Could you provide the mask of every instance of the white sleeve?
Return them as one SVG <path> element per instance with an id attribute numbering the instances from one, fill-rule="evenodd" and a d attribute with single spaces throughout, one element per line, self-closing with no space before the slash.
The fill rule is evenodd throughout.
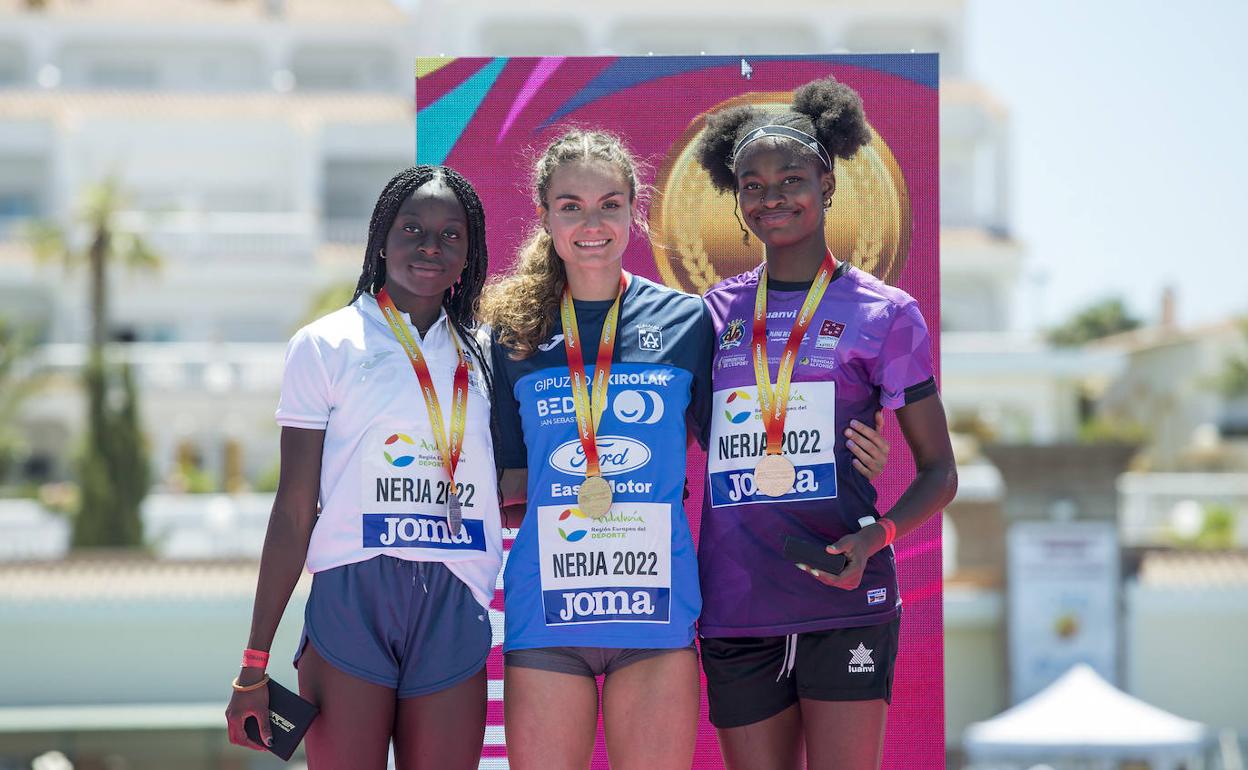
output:
<path id="1" fill-rule="evenodd" d="M 280 400 L 275 415 L 277 423 L 281 426 L 308 429 L 322 429 L 326 427 L 331 409 L 331 391 L 330 380 L 316 337 L 305 328 L 297 332 L 288 345 L 284 369 Z"/>

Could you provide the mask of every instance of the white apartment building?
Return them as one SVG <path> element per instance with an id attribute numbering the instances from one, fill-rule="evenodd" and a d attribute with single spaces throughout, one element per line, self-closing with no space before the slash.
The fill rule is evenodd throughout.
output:
<path id="1" fill-rule="evenodd" d="M 1056 356 L 1030 334 L 1022 247 L 1009 237 L 1008 115 L 996 98 L 965 76 L 962 1 L 790 3 L 782 17 L 758 5 L 690 2 L 675 15 L 667 3 L 643 2 L 610 8 L 544 0 L 528 3 L 521 15 L 481 1 L 410 3 L 407 13 L 381 0 L 346 7 L 326 0 L 178 0 L 151 8 L 135 2 L 4 0 L 0 10 L 0 309 L 44 329 L 48 360 L 54 371 L 73 374 L 87 327 L 84 276 L 34 261 L 20 236 L 22 221 L 49 219 L 69 225 L 82 190 L 111 173 L 119 176 L 130 201 L 123 223 L 146 237 L 165 259 L 157 275 L 113 271 L 112 334 L 135 343 L 117 350 L 137 365 L 158 476 L 166 478 L 178 456 L 196 456 L 218 479 L 255 479 L 271 467 L 275 435 L 270 418 L 280 371 L 272 346 L 288 338 L 317 290 L 355 278 L 371 205 L 386 177 L 413 157 L 412 60 L 415 55 L 763 53 L 938 51 L 941 55 L 942 353 L 946 402 L 953 424 L 985 427 L 999 439 L 1053 441 L 1074 435 L 1084 378 L 1111 370 L 1115 356 L 1072 353 Z M 45 390 L 27 412 L 37 469 L 63 476 L 56 462 L 82 422 L 73 381 Z"/>
<path id="2" fill-rule="evenodd" d="M 36 262 L 22 235 L 24 222 L 46 219 L 71 228 L 84 189 L 113 174 L 129 199 L 121 227 L 142 234 L 163 259 L 155 275 L 115 269 L 111 276 L 111 336 L 135 343 L 115 346 L 114 354 L 136 365 L 158 478 L 165 478 L 178 456 L 196 456 L 218 479 L 258 476 L 274 462 L 277 432 L 272 423 L 284 343 L 306 313 L 314 293 L 356 280 L 372 205 L 385 180 L 414 159 L 413 59 L 416 22 L 385 0 L 344 4 L 323 0 L 176 0 L 156 4 L 99 0 L 0 1 L 0 314 L 38 329 L 45 361 L 56 377 L 25 410 L 35 476 L 59 477 L 82 420 L 75 377 L 88 325 L 84 274 Z"/>

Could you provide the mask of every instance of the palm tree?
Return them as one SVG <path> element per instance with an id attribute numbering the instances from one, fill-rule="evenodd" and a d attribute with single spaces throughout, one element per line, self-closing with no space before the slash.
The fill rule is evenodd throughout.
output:
<path id="1" fill-rule="evenodd" d="M 118 220 L 127 203 L 114 176 L 86 189 L 78 225 L 85 231 L 85 248 L 75 248 L 71 235 L 52 223 L 37 223 L 27 234 L 38 259 L 60 259 L 68 270 L 85 263 L 89 271 L 89 304 L 91 320 L 88 361 L 83 373 L 88 409 L 86 442 L 76 464 L 81 500 L 74 522 L 72 542 L 75 547 L 109 547 L 141 545 L 143 537 L 139 507 L 151 481 L 139 418 L 136 385 L 127 365 L 111 372 L 104 355 L 108 339 L 108 272 L 109 264 L 153 268 L 159 264 L 158 256 L 139 235 L 120 229 Z M 109 397 L 116 392 L 121 398 Z"/>
<path id="2" fill-rule="evenodd" d="M 89 305 L 91 318 L 90 355 L 93 359 L 101 355 L 108 340 L 108 265 L 118 264 L 131 268 L 156 269 L 161 260 L 140 235 L 119 229 L 117 219 L 128 203 L 115 176 L 109 176 L 101 182 L 89 186 L 84 193 L 79 225 L 86 231 L 86 249 L 74 249 L 71 236 L 54 223 L 38 222 L 29 227 L 28 238 L 38 260 L 60 260 L 69 271 L 85 263 L 89 271 Z"/>

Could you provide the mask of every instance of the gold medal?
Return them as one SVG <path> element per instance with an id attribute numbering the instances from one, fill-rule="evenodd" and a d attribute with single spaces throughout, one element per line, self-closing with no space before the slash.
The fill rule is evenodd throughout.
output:
<path id="1" fill-rule="evenodd" d="M 795 466 L 789 459 L 779 454 L 765 454 L 757 463 L 754 470 L 754 484 L 757 491 L 769 497 L 777 498 L 784 495 L 793 488 L 796 476 Z"/>
<path id="2" fill-rule="evenodd" d="M 588 476 L 580 486 L 578 493 L 578 506 L 582 513 L 594 519 L 600 519 L 608 513 L 612 504 L 613 493 L 610 484 L 602 476 Z"/>
<path id="3" fill-rule="evenodd" d="M 608 385 L 621 302 L 627 287 L 627 275 L 621 274 L 617 295 L 605 318 L 600 338 L 594 375 L 591 383 L 587 386 L 584 363 L 570 287 L 565 286 L 560 305 L 560 312 L 579 438 L 585 457 L 586 478 L 579 487 L 578 506 L 582 513 L 594 519 L 600 519 L 610 511 L 613 495 L 611 486 L 602 476 L 596 439 L 596 432 L 608 400 Z"/>

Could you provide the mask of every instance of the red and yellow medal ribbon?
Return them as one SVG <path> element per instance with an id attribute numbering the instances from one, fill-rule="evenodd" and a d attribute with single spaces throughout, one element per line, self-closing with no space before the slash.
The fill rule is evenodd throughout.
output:
<path id="1" fill-rule="evenodd" d="M 586 459 L 586 477 L 600 476 L 601 472 L 596 444 L 596 432 L 607 402 L 607 387 L 616 340 L 616 333 L 621 302 L 627 286 L 627 275 L 622 273 L 618 293 L 605 318 L 600 336 L 592 385 L 592 399 L 585 372 L 583 355 L 570 288 L 565 285 L 560 305 L 560 311 L 579 436 Z"/>
<path id="2" fill-rule="evenodd" d="M 406 321 L 383 287 L 376 295 L 377 302 L 393 334 L 408 356 L 419 383 L 429 417 L 435 441 L 451 484 L 451 494 L 454 494 L 454 478 L 462 450 L 466 424 L 466 409 L 468 389 L 468 367 L 466 358 L 452 329 L 448 329 L 457 354 L 457 363 L 453 380 L 453 396 L 450 431 L 448 436 L 434 385 L 427 364 L 419 346 L 411 334 Z"/>
<path id="3" fill-rule="evenodd" d="M 829 284 L 837 265 L 829 250 L 826 255 L 792 326 L 779 363 L 775 388 L 772 388 L 767 353 L 766 307 L 767 287 L 767 273 L 765 265 L 761 269 L 757 288 L 751 344 L 753 362 L 762 419 L 766 430 L 767 443 L 766 454 L 771 455 L 781 454 L 790 385 L 799 347 L 813 320 L 815 312 Z"/>

